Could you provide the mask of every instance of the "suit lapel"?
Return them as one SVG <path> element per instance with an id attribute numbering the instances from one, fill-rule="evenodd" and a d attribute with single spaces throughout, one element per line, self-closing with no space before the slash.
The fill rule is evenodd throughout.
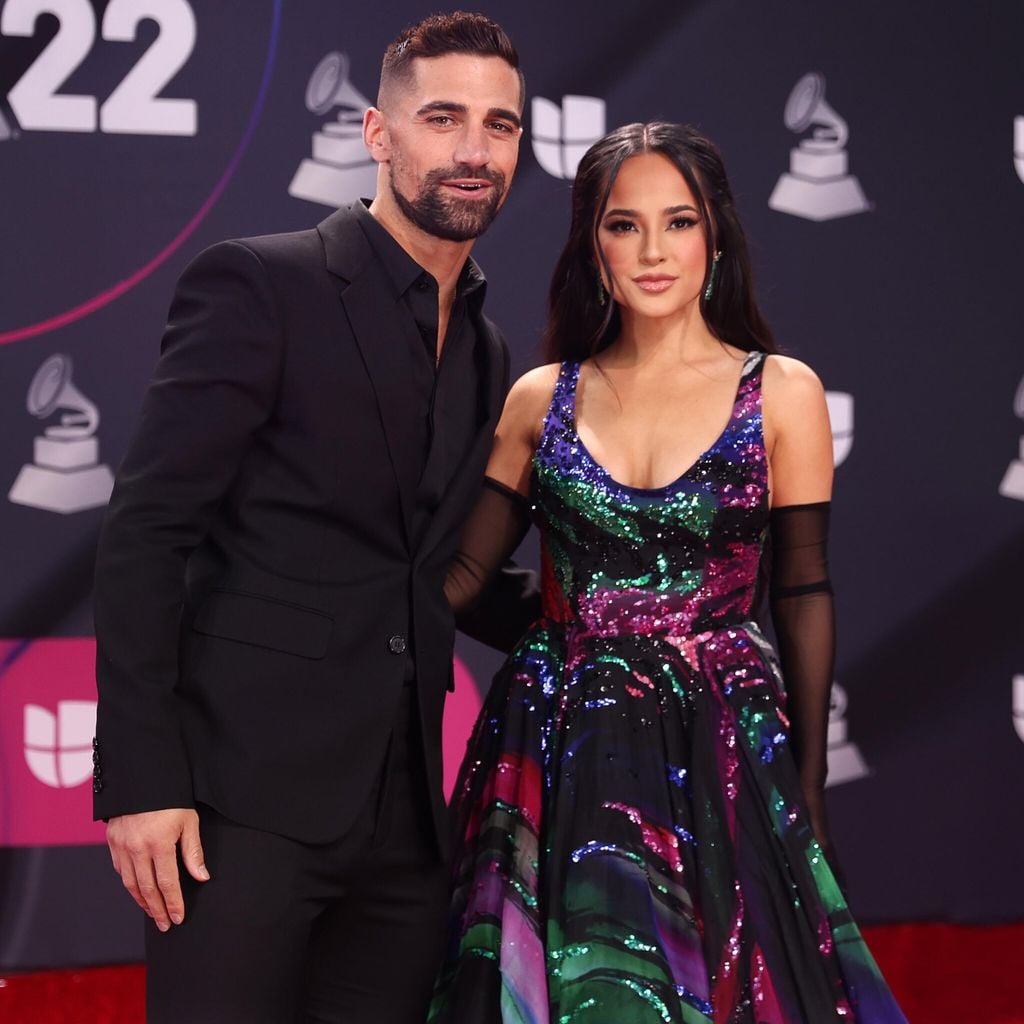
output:
<path id="1" fill-rule="evenodd" d="M 413 386 L 411 368 L 402 353 L 410 351 L 403 336 L 415 333 L 415 328 L 399 299 L 393 294 L 355 217 L 348 209 L 341 209 L 318 226 L 324 244 L 327 269 L 334 276 L 342 305 L 374 390 L 390 458 L 399 490 L 407 543 L 411 549 L 412 522 L 420 465 L 418 454 L 424 446 L 423 426 L 416 418 L 410 396 Z M 421 344 L 417 335 L 413 343 Z"/>

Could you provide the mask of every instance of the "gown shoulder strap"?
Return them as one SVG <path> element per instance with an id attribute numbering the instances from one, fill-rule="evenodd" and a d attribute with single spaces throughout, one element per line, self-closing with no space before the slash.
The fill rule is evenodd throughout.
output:
<path id="1" fill-rule="evenodd" d="M 551 401 L 544 423 L 542 439 L 554 434 L 570 432 L 574 429 L 574 420 L 576 392 L 581 363 L 573 361 L 565 361 L 561 364 Z"/>

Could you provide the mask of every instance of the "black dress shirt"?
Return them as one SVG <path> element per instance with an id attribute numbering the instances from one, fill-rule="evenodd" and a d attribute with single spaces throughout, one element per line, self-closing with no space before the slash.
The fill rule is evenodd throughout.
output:
<path id="1" fill-rule="evenodd" d="M 421 472 L 413 517 L 414 545 L 423 533 L 452 479 L 470 450 L 480 422 L 481 406 L 478 340 L 473 322 L 484 301 L 486 281 L 476 262 L 468 258 L 457 281 L 455 297 L 439 359 L 437 352 L 439 308 L 438 282 L 412 258 L 360 202 L 353 207 L 362 228 L 392 287 L 396 301 L 402 303 L 415 323 L 422 344 L 410 343 L 403 337 L 381 337 L 377 343 L 405 345 L 413 383 L 410 399 L 423 426 L 421 450 L 416 453 Z M 411 678 L 412 660 L 410 656 L 406 678 Z"/>

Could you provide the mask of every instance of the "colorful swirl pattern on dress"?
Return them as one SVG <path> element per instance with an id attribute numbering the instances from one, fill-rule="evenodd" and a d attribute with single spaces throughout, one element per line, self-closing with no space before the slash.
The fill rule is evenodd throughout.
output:
<path id="1" fill-rule="evenodd" d="M 544 616 L 526 634 L 496 677 L 470 741 L 454 800 L 458 841 L 448 943 L 430 1014 L 432 1024 L 802 1024 L 905 1024 L 809 827 L 788 736 L 784 691 L 775 654 L 752 618 L 768 517 L 767 466 L 761 418 L 761 352 L 746 358 L 730 420 L 719 438 L 674 483 L 653 490 L 616 483 L 588 452 L 575 429 L 575 394 L 580 364 L 563 363 L 533 466 L 532 499 L 543 547 Z"/>

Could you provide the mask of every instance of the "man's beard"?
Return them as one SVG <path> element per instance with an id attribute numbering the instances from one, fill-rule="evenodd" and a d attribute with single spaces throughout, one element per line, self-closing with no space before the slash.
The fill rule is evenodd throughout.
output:
<path id="1" fill-rule="evenodd" d="M 410 200 L 401 194 L 395 186 L 393 164 L 389 178 L 392 195 L 404 215 L 413 223 L 428 234 L 442 239 L 459 242 L 469 241 L 484 233 L 496 216 L 505 192 L 505 177 L 498 171 L 460 167 L 433 170 L 425 177 L 415 198 Z M 457 196 L 443 194 L 441 182 L 460 178 L 484 179 L 491 183 L 490 196 L 487 200 L 473 199 L 460 200 Z"/>

